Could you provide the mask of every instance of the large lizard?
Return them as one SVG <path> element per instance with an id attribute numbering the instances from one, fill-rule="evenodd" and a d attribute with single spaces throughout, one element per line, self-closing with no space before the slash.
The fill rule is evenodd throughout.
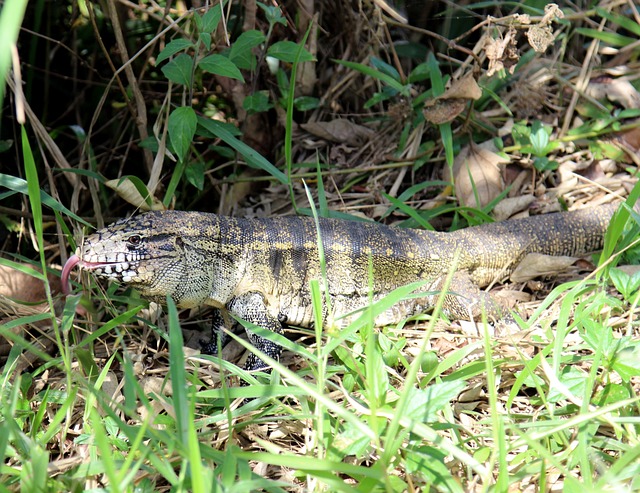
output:
<path id="1" fill-rule="evenodd" d="M 301 217 L 281 217 L 262 219 L 231 218 L 207 213 L 175 211 L 151 212 L 119 221 L 87 237 L 63 268 L 63 285 L 68 289 L 70 271 L 76 265 L 98 276 L 133 286 L 147 299 L 163 303 L 169 295 L 180 308 L 209 305 L 219 309 L 221 322 L 214 327 L 212 342 L 202 348 L 209 353 L 217 352 L 217 336 L 223 323 L 232 323 L 231 315 L 280 334 L 284 324 L 309 328 L 314 320 L 309 281 L 317 279 L 322 290 L 328 290 L 329 303 L 323 306 L 323 323 L 345 323 L 357 316 L 356 312 L 383 298 L 396 288 L 420 280 L 427 281 L 420 294 L 399 302 L 376 318 L 376 326 L 394 323 L 433 308 L 449 270 L 455 271 L 444 304 L 444 312 L 452 318 L 463 319 L 479 316 L 483 310 L 491 315 L 500 309 L 480 288 L 511 272 L 528 253 L 555 255 L 580 255 L 601 249 L 604 233 L 616 206 L 607 205 L 574 212 L 551 214 L 478 226 L 447 233 L 390 227 L 374 223 L 338 220 Z M 250 340 L 259 350 L 274 358 L 279 356 L 281 347 L 247 330 Z M 245 365 L 246 370 L 265 368 L 265 363 L 251 353 Z M 324 269 L 321 265 L 318 237 L 322 242 Z"/>

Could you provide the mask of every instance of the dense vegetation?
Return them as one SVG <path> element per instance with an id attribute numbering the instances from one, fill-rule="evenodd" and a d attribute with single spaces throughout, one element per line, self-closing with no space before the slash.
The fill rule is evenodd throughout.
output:
<path id="1" fill-rule="evenodd" d="M 271 375 L 246 375 L 239 369 L 247 342 L 234 340 L 219 359 L 200 355 L 198 342 L 210 324 L 207 310 L 179 311 L 149 306 L 136 292 L 83 277 L 66 299 L 60 292 L 60 268 L 84 233 L 139 210 L 172 208 L 248 216 L 310 213 L 412 227 L 448 230 L 514 216 L 595 205 L 622 198 L 631 206 L 640 194 L 636 176 L 640 157 L 640 10 L 634 2 L 463 2 L 302 0 L 298 2 L 170 2 L 5 0 L 0 11 L 0 74 L 8 79 L 0 109 L 0 371 L 0 491 L 620 491 L 640 491 L 640 276 L 637 267 L 638 216 L 625 208 L 611 226 L 603 255 L 555 266 L 531 266 L 540 277 L 506 284 L 492 290 L 498 298 L 517 301 L 521 332 L 504 334 L 489 324 L 446 321 L 438 311 L 383 329 L 357 323 L 340 332 L 292 328 L 287 334 L 287 351 Z"/>

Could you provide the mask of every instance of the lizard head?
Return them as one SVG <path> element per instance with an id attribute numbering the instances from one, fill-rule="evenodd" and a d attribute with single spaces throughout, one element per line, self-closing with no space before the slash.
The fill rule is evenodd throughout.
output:
<path id="1" fill-rule="evenodd" d="M 65 293 L 69 293 L 69 273 L 77 265 L 83 270 L 89 271 L 101 278 L 110 279 L 122 284 L 131 285 L 140 291 L 142 295 L 149 299 L 163 300 L 167 294 L 173 295 L 178 287 L 186 269 L 182 259 L 183 241 L 181 235 L 161 233 L 170 218 L 167 213 L 151 212 L 128 219 L 120 220 L 86 237 L 73 256 L 69 258 L 63 269 L 62 282 Z"/>

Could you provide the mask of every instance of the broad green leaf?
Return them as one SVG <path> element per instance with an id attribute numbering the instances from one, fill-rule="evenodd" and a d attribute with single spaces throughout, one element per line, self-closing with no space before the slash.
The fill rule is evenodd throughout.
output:
<path id="1" fill-rule="evenodd" d="M 187 39 L 180 38 L 170 41 L 165 47 L 158 55 L 156 59 L 156 65 L 158 65 L 163 61 L 169 58 L 178 52 L 186 50 L 194 47 L 193 43 Z"/>
<path id="2" fill-rule="evenodd" d="M 466 382 L 462 380 L 455 380 L 455 381 L 435 383 L 424 389 L 420 389 L 416 388 L 411 390 L 411 395 L 406 408 L 405 415 L 419 422 L 426 423 L 437 421 L 437 413 L 449 405 L 450 401 L 457 397 L 466 386 Z"/>
<path id="3" fill-rule="evenodd" d="M 313 109 L 318 108 L 320 104 L 320 100 L 317 98 L 309 96 L 302 96 L 294 99 L 294 105 L 297 111 L 307 111 Z"/>
<path id="4" fill-rule="evenodd" d="M 197 125 L 197 117 L 193 108 L 187 106 L 176 108 L 169 117 L 168 126 L 168 131 L 171 143 L 180 161 L 184 160 L 194 137 Z"/>
<path id="5" fill-rule="evenodd" d="M 199 41 L 205 46 L 207 50 L 211 50 L 211 34 L 207 33 L 200 33 L 199 37 Z"/>
<path id="6" fill-rule="evenodd" d="M 210 7 L 208 11 L 202 16 L 202 26 L 201 31 L 204 33 L 210 34 L 217 28 L 219 23 L 221 19 L 223 4 L 219 2 L 217 5 Z"/>
<path id="7" fill-rule="evenodd" d="M 214 54 L 206 57 L 199 61 L 198 66 L 203 70 L 210 73 L 239 80 L 244 82 L 244 79 L 238 67 L 226 57 L 218 54 Z"/>
<path id="8" fill-rule="evenodd" d="M 229 60 L 233 62 L 239 69 L 251 70 L 255 68 L 256 62 L 255 56 L 251 50 L 265 41 L 265 36 L 260 31 L 254 30 L 250 30 L 241 34 L 232 45 L 229 54 Z"/>
<path id="9" fill-rule="evenodd" d="M 566 388 L 561 390 L 552 384 L 548 394 L 547 399 L 549 402 L 556 403 L 567 398 L 563 390 L 568 391 L 571 395 L 580 397 L 584 395 L 585 387 L 587 383 L 587 376 L 584 371 L 581 370 L 574 366 L 565 366 L 557 376 L 560 383 Z"/>
<path id="10" fill-rule="evenodd" d="M 616 355 L 612 367 L 620 376 L 624 382 L 629 382 L 632 377 L 640 376 L 640 343 L 631 344 L 619 351 Z"/>
<path id="11" fill-rule="evenodd" d="M 244 99 L 243 104 L 243 108 L 250 114 L 258 113 L 267 111 L 273 107 L 273 103 L 269 99 L 268 91 L 256 91 L 255 93 L 248 96 Z"/>
<path id="12" fill-rule="evenodd" d="M 537 125 L 534 124 L 531 131 L 530 140 L 533 147 L 533 152 L 535 156 L 541 157 L 546 155 L 547 151 L 547 147 L 549 143 L 549 134 L 545 128 L 541 124 Z"/>
<path id="13" fill-rule="evenodd" d="M 291 41 L 281 41 L 275 43 L 268 48 L 267 54 L 272 57 L 288 63 L 293 63 L 297 61 L 301 62 L 314 60 L 312 54 L 298 44 Z"/>
<path id="14" fill-rule="evenodd" d="M 249 146 L 232 135 L 232 133 L 228 130 L 219 122 L 201 117 L 198 117 L 198 123 L 206 130 L 219 138 L 242 155 L 246 160 L 249 165 L 264 170 L 283 184 L 288 184 L 288 179 L 286 175 L 256 151 Z"/>
<path id="15" fill-rule="evenodd" d="M 186 54 L 181 54 L 161 68 L 164 75 L 170 80 L 175 83 L 181 84 L 191 88 L 193 65 L 194 61 L 192 57 Z"/>
<path id="16" fill-rule="evenodd" d="M 265 4 L 257 1 L 257 5 L 265 12 L 265 17 L 269 23 L 270 27 L 273 27 L 277 22 L 287 27 L 287 22 L 281 11 L 280 7 L 276 6 L 265 5 Z"/>
<path id="17" fill-rule="evenodd" d="M 201 161 L 195 161 L 188 164 L 185 168 L 185 175 L 189 183 L 191 184 L 199 190 L 202 191 L 204 187 L 205 171 L 205 163 Z"/>

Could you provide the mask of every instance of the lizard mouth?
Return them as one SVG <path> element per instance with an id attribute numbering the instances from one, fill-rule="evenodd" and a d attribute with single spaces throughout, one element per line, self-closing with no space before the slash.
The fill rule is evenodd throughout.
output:
<path id="1" fill-rule="evenodd" d="M 67 296 L 70 292 L 70 274 L 73 268 L 79 265 L 81 269 L 91 271 L 106 268 L 106 274 L 111 274 L 111 269 L 115 266 L 122 265 L 122 262 L 90 262 L 81 259 L 78 255 L 74 254 L 68 259 L 63 268 L 61 276 L 62 288 L 63 293 Z"/>

